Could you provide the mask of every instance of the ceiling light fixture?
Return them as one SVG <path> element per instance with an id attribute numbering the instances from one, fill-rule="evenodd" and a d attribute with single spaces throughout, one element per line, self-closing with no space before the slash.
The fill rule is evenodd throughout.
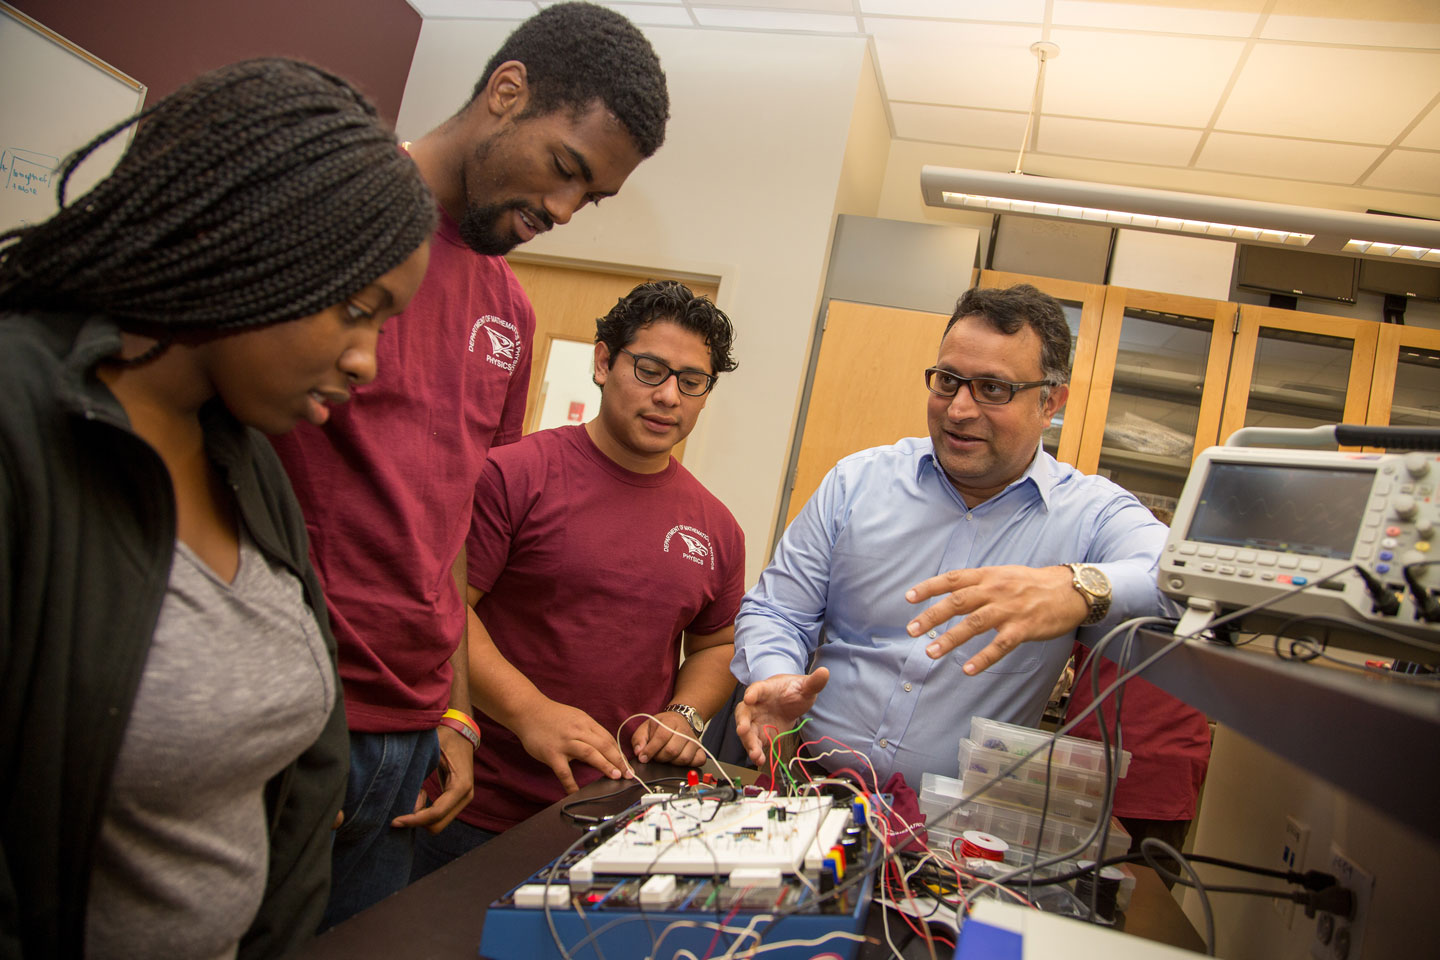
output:
<path id="1" fill-rule="evenodd" d="M 1194 235 L 1241 242 L 1278 244 L 1319 252 L 1378 259 L 1398 259 L 1440 264 L 1440 221 L 1311 207 L 1027 175 L 1021 169 L 1041 99 L 1046 61 L 1060 55 L 1054 43 L 1037 42 L 1029 48 L 1037 58 L 1037 81 L 1014 173 L 924 165 L 920 177 L 925 204 L 1035 217 L 1065 219 L 1154 232 Z"/>

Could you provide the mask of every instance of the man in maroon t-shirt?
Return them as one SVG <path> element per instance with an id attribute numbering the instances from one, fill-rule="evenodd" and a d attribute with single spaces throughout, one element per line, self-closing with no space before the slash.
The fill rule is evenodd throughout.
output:
<path id="1" fill-rule="evenodd" d="M 474 793 L 463 583 L 457 582 L 474 491 L 490 447 L 519 439 L 528 385 L 534 310 L 500 255 L 619 190 L 633 169 L 661 145 L 669 111 L 664 74 L 648 40 L 623 16 L 592 4 L 556 4 L 520 25 L 488 62 L 466 106 L 408 148 L 441 209 L 429 272 L 412 303 L 379 340 L 377 379 L 321 427 L 309 426 L 275 442 L 307 517 L 313 563 L 322 580 L 337 647 L 352 747 L 343 823 L 334 835 L 332 892 L 324 923 L 328 928 L 407 884 L 417 826 L 435 833 L 447 826 Z M 421 783 L 438 766 L 445 789 L 427 804 Z"/>
<path id="2" fill-rule="evenodd" d="M 493 450 L 477 489 L 467 550 L 472 617 L 469 631 L 470 685 L 483 735 L 475 761 L 475 798 L 445 834 L 418 838 L 415 864 L 417 876 L 451 860 L 599 776 L 622 777 L 629 768 L 621 742 L 639 759 L 690 765 L 703 758 L 697 737 L 732 692 L 733 622 L 744 591 L 744 537 L 730 512 L 670 455 L 693 428 L 718 374 L 733 369 L 730 322 L 711 302 L 673 281 L 642 283 L 598 322 L 593 375 L 601 390 L 599 413 L 591 422 L 533 433 L 513 445 Z"/>

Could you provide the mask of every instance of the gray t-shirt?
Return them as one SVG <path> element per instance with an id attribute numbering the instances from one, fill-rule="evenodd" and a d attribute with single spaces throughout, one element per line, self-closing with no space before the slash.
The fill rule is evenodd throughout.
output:
<path id="1" fill-rule="evenodd" d="M 168 588 L 117 763 L 92 873 L 86 922 L 87 958 L 165 957 L 169 960 L 233 957 L 261 902 L 267 872 L 268 842 L 263 786 L 317 739 L 332 708 L 335 695 L 333 673 L 316 621 L 304 600 L 301 582 L 285 567 L 269 562 L 241 526 L 239 567 L 233 583 L 226 584 L 186 546 L 177 541 Z"/>

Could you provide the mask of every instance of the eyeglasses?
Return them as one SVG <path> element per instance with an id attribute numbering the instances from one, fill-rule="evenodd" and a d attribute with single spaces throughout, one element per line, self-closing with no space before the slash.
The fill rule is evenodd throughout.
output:
<path id="1" fill-rule="evenodd" d="M 632 357 L 636 379 L 645 384 L 655 386 L 663 385 L 671 376 L 675 376 L 680 393 L 693 397 L 705 396 L 712 388 L 716 380 L 715 376 L 692 370 L 680 371 L 669 367 L 655 358 L 639 354 L 622 348 L 618 351 Z"/>
<path id="2" fill-rule="evenodd" d="M 1017 391 L 1038 387 L 1054 385 L 1048 380 L 1025 382 L 1013 382 L 990 378 L 966 378 L 940 368 L 934 367 L 925 370 L 926 385 L 932 394 L 945 398 L 955 397 L 962 385 L 968 386 L 972 397 L 978 404 L 999 405 L 1009 404 Z"/>

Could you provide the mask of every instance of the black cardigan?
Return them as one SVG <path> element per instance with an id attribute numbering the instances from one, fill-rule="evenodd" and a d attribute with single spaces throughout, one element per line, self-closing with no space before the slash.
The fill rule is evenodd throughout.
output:
<path id="1" fill-rule="evenodd" d="M 157 453 L 131 431 L 122 407 L 93 373 L 98 361 L 120 348 L 119 329 L 102 318 L 0 316 L 0 803 L 0 957 L 81 957 L 90 868 L 114 767 L 167 585 L 176 535 L 175 505 L 168 473 Z M 265 894 L 256 919 L 241 941 L 241 958 L 282 957 L 315 932 L 328 897 L 331 825 L 343 799 L 348 760 L 348 739 L 338 676 L 334 708 L 318 741 L 266 786 L 270 847 Z M 310 562 L 303 517 L 278 460 L 261 434 L 238 423 L 217 400 L 201 411 L 208 453 L 234 492 L 238 509 L 260 550 L 299 575 L 334 662 L 335 650 L 322 595 Z"/>

